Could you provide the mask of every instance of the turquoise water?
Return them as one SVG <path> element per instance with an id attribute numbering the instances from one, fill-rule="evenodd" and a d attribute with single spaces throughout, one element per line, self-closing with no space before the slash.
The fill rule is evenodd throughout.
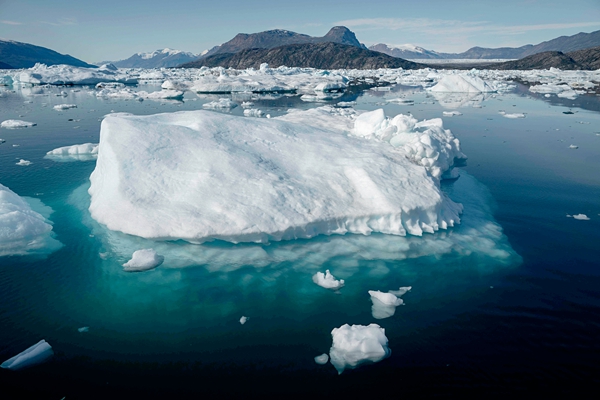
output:
<path id="1" fill-rule="evenodd" d="M 41 398 L 77 398 L 214 394 L 233 395 L 255 392 L 263 395 L 300 392 L 306 395 L 375 392 L 393 383 L 414 394 L 490 393 L 519 393 L 543 388 L 567 392 L 597 384 L 598 336 L 600 332 L 600 273 L 597 248 L 600 236 L 600 113 L 571 105 L 554 105 L 549 100 L 532 98 L 519 86 L 514 93 L 471 99 L 457 97 L 437 99 L 415 88 L 394 87 L 391 92 L 369 91 L 345 95 L 339 101 L 357 101 L 356 109 L 384 108 L 388 116 L 411 112 L 417 119 L 441 117 L 444 110 L 458 109 L 464 115 L 444 118 L 444 124 L 459 139 L 469 159 L 457 182 L 443 182 L 443 190 L 465 206 L 462 224 L 453 229 L 421 237 L 365 236 L 353 235 L 325 237 L 264 245 L 157 243 L 107 230 L 89 217 L 87 189 L 95 161 L 60 163 L 42 158 L 47 151 L 61 146 L 98 141 L 100 118 L 113 110 L 143 114 L 197 109 L 217 97 L 187 94 L 183 102 L 104 100 L 66 88 L 35 88 L 6 92 L 0 99 L 0 120 L 21 119 L 37 123 L 33 128 L 0 131 L 0 182 L 21 196 L 38 199 L 54 211 L 50 216 L 56 238 L 64 247 L 44 257 L 0 257 L 0 358 L 4 361 L 43 338 L 52 345 L 56 356 L 48 363 L 19 372 L 0 370 L 1 385 L 37 394 Z M 345 323 L 367 325 L 373 321 L 385 328 L 392 356 L 378 363 L 345 371 L 340 377 L 331 365 L 318 366 L 312 358 L 329 350 L 332 329 Z M 394 290 L 401 286 L 413 286 L 392 318 L 373 319 L 368 290 Z M 134 274 L 122 272 L 122 265 L 137 248 L 153 247 L 168 260 L 156 270 Z M 297 107 L 308 108 L 328 103 L 304 103 L 296 95 L 253 100 L 256 107 L 275 116 Z M 314 273 L 327 269 L 347 283 L 339 294 L 317 287 L 310 278 Z M 404 96 L 415 101 L 414 105 L 389 104 L 384 99 Z M 525 119 L 506 119 L 499 111 L 527 113 Z M 51 106 L 64 103 L 78 104 L 77 108 L 58 112 Z M 591 218 L 582 222 L 565 216 L 582 213 Z M 32 161 L 30 166 L 14 165 L 21 158 Z M 242 315 L 250 317 L 245 325 L 238 323 Z M 589 96 L 588 103 L 597 104 L 600 98 Z M 64 89 L 68 97 L 55 96 Z M 230 113 L 243 114 L 239 106 Z"/>

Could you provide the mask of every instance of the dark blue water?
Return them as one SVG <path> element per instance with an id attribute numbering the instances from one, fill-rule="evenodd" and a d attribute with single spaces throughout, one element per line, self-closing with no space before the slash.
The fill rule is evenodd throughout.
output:
<path id="1" fill-rule="evenodd" d="M 59 163 L 42 158 L 47 151 L 60 146 L 98 141 L 100 118 L 113 110 L 145 114 L 196 109 L 215 98 L 187 94 L 183 102 L 100 101 L 81 90 L 64 98 L 53 95 L 62 89 L 44 89 L 47 95 L 31 96 L 26 92 L 8 93 L 0 99 L 0 120 L 18 118 L 38 123 L 35 127 L 17 130 L 0 130 L 0 182 L 18 194 L 39 199 L 55 212 L 49 217 L 62 248 L 44 257 L 0 257 L 0 360 L 7 359 L 43 338 L 52 345 L 56 356 L 47 363 L 19 372 L 0 370 L 1 398 L 126 398 L 196 398 L 205 393 L 224 397 L 301 395 L 319 397 L 340 395 L 389 394 L 434 397 L 578 394 L 599 384 L 600 336 L 600 144 L 600 113 L 579 107 L 528 97 L 522 90 L 482 100 L 480 108 L 451 104 L 464 115 L 444 119 L 444 124 L 459 138 L 469 159 L 458 181 L 442 185 L 451 198 L 464 204 L 463 224 L 451 230 L 421 237 L 396 238 L 384 235 L 329 237 L 267 245 L 155 243 L 106 230 L 89 217 L 87 189 L 94 162 Z M 392 356 L 380 362 L 338 374 L 331 365 L 317 366 L 312 357 L 329 351 L 332 329 L 346 323 L 367 325 L 373 321 L 385 328 Z M 442 117 L 443 104 L 419 90 L 397 87 L 391 92 L 369 92 L 346 95 L 341 101 L 357 100 L 359 110 L 383 107 L 388 115 L 411 112 L 417 119 Z M 392 318 L 373 320 L 367 290 L 387 290 L 413 286 Z M 141 274 L 123 273 L 121 265 L 135 249 L 153 246 L 172 263 Z M 290 108 L 319 106 L 294 97 L 254 100 L 257 108 L 276 116 Z M 311 274 L 328 269 L 347 282 L 339 295 L 312 284 Z M 416 100 L 412 106 L 385 103 L 385 99 L 403 96 Z M 526 112 L 526 119 L 506 119 L 497 112 Z M 52 105 L 75 102 L 79 108 L 57 112 Z M 565 216 L 583 213 L 591 219 L 582 222 Z M 14 165 L 21 158 L 33 161 L 29 166 Z M 586 97 L 586 104 L 599 104 L 598 97 Z M 238 324 L 241 314 L 251 317 L 245 325 Z M 89 325 L 89 332 L 79 333 L 78 329 Z"/>

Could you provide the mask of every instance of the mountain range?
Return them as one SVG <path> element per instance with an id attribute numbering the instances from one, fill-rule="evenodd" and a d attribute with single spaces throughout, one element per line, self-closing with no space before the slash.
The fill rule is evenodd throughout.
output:
<path id="1" fill-rule="evenodd" d="M 30 44 L 9 40 L 0 40 L 0 62 L 8 65 L 14 68 L 28 68 L 32 67 L 37 63 L 43 63 L 47 65 L 66 64 L 81 67 L 95 67 L 95 66 L 73 57 L 67 54 L 62 54 L 47 48 Z"/>
<path id="2" fill-rule="evenodd" d="M 272 67 L 278 67 L 284 65 L 290 67 L 308 67 L 320 69 L 367 69 L 390 68 L 419 69 L 426 66 L 353 45 L 330 42 L 306 43 L 284 45 L 274 48 L 262 49 L 256 48 L 246 49 L 233 53 L 220 53 L 205 57 L 180 66 L 184 68 L 214 67 L 219 66 L 227 68 L 243 69 L 250 68 L 259 68 L 261 64 L 266 62 Z"/>
<path id="3" fill-rule="evenodd" d="M 110 63 L 120 68 L 170 68 L 195 60 L 201 56 L 188 52 L 184 52 L 180 50 L 175 50 L 167 48 L 160 50 L 160 49 L 150 53 L 137 53 L 127 59 L 116 61 L 105 61 L 98 63 L 98 65 Z"/>
<path id="4" fill-rule="evenodd" d="M 600 46 L 600 30 L 589 33 L 580 33 L 570 36 L 563 36 L 534 45 L 530 44 L 515 48 L 510 47 L 492 48 L 474 47 L 462 53 L 441 53 L 424 49 L 420 47 L 412 45 L 406 45 L 394 47 L 380 43 L 369 47 L 369 49 L 382 52 L 391 56 L 409 59 L 519 59 L 539 53 L 550 51 L 556 51 L 565 53 Z"/>

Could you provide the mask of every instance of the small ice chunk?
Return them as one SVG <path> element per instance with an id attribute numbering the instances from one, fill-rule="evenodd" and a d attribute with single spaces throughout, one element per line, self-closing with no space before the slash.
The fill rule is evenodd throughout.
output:
<path id="1" fill-rule="evenodd" d="M 318 356 L 314 357 L 314 359 L 317 364 L 322 365 L 326 364 L 329 360 L 329 358 L 328 354 L 324 353 L 323 354 Z"/>
<path id="2" fill-rule="evenodd" d="M 506 113 L 504 112 L 500 114 L 504 116 L 503 117 L 511 119 L 525 118 L 525 114 L 521 113 Z"/>
<path id="3" fill-rule="evenodd" d="M 124 264 L 123 263 L 124 271 L 131 272 L 146 271 L 155 268 L 163 263 L 164 257 L 158 254 L 152 249 L 142 249 L 134 252 L 131 260 Z"/>
<path id="4" fill-rule="evenodd" d="M 399 298 L 401 296 L 411 289 L 411 287 L 402 287 L 395 291 L 388 291 L 388 293 L 384 293 L 379 291 L 367 291 L 371 297 L 372 305 L 372 316 L 376 319 L 382 319 L 394 316 L 396 307 L 403 304 L 403 300 Z"/>
<path id="5" fill-rule="evenodd" d="M 53 108 L 56 110 L 64 110 L 73 108 L 77 108 L 77 105 L 73 104 L 58 104 L 60 105 L 55 105 Z"/>
<path id="6" fill-rule="evenodd" d="M 223 99 L 218 100 L 220 101 L 215 101 L 203 104 L 203 108 L 210 109 L 230 109 L 234 108 L 238 105 L 229 99 L 225 98 Z"/>
<path id="7" fill-rule="evenodd" d="M 243 325 L 244 324 L 248 321 L 249 317 L 243 316 L 242 316 L 239 321 L 241 325 L 242 324 Z"/>
<path id="8" fill-rule="evenodd" d="M 71 161 L 85 161 L 97 159 L 98 148 L 98 144 L 92 143 L 85 143 L 83 144 L 67 146 L 54 149 L 46 153 L 45 158 L 60 162 Z"/>
<path id="9" fill-rule="evenodd" d="M 245 109 L 243 113 L 245 115 L 243 116 L 252 117 L 262 117 L 264 114 L 264 112 L 258 109 Z"/>
<path id="10" fill-rule="evenodd" d="M 41 340 L 41 341 L 2 363 L 0 367 L 12 370 L 17 370 L 37 364 L 42 363 L 54 355 L 52 348 L 45 340 Z"/>
<path id="11" fill-rule="evenodd" d="M 249 101 L 245 101 L 247 102 L 242 102 L 241 107 L 244 108 L 250 108 L 254 106 L 254 103 Z"/>
<path id="12" fill-rule="evenodd" d="M 581 220 L 590 220 L 590 219 L 587 215 L 583 214 L 576 214 L 572 216 L 574 219 Z"/>
<path id="13" fill-rule="evenodd" d="M 458 111 L 443 111 L 443 116 L 451 117 L 456 116 L 462 115 L 462 113 Z"/>
<path id="14" fill-rule="evenodd" d="M 335 278 L 330 272 L 329 270 L 326 270 L 325 274 L 321 272 L 317 272 L 312 278 L 313 282 L 318 285 L 324 288 L 337 290 L 344 286 L 345 281 L 343 279 L 337 280 Z"/>
<path id="15" fill-rule="evenodd" d="M 378 362 L 392 354 L 388 346 L 388 340 L 385 334 L 385 330 L 376 324 L 371 324 L 367 326 L 359 325 L 351 325 L 345 324 L 339 328 L 335 328 L 331 331 L 333 342 L 330 351 L 330 361 L 340 375 L 347 368 L 354 368 L 365 362 Z"/>
<path id="16" fill-rule="evenodd" d="M 32 162 L 28 160 L 20 159 L 20 161 L 16 163 L 16 165 L 23 166 L 27 166 L 32 164 Z"/>
<path id="17" fill-rule="evenodd" d="M 0 127 L 10 129 L 22 128 L 31 127 L 36 125 L 36 123 L 29 122 L 21 120 L 14 120 L 10 119 L 12 120 L 6 120 L 1 123 L 0 122 Z"/>
<path id="18" fill-rule="evenodd" d="M 89 331 L 89 327 L 85 326 L 86 327 L 82 327 L 78 328 L 78 332 L 83 333 L 87 332 Z"/>
<path id="19" fill-rule="evenodd" d="M 569 147 L 571 149 L 578 149 L 578 146 L 576 145 L 571 144 Z"/>

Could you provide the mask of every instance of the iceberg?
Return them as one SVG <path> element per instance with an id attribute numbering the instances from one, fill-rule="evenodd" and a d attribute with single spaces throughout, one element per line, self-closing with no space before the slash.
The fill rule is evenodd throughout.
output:
<path id="1" fill-rule="evenodd" d="M 16 165 L 23 166 L 28 166 L 32 164 L 32 162 L 28 160 L 20 159 L 20 161 L 16 163 Z"/>
<path id="2" fill-rule="evenodd" d="M 495 92 L 498 90 L 489 83 L 478 77 L 466 74 L 453 74 L 451 75 L 444 75 L 437 83 L 437 84 L 427 89 L 428 91 L 435 92 L 450 92 L 473 93 L 486 93 Z"/>
<path id="3" fill-rule="evenodd" d="M 347 368 L 354 368 L 366 362 L 378 362 L 392 354 L 388 346 L 388 340 L 385 334 L 385 330 L 376 324 L 371 324 L 367 326 L 359 325 L 350 325 L 346 324 L 338 328 L 334 328 L 331 333 L 333 340 L 329 355 L 331 363 L 340 374 Z"/>
<path id="4" fill-rule="evenodd" d="M 52 348 L 45 340 L 41 340 L 41 341 L 2 363 L 0 367 L 12 370 L 17 370 L 32 366 L 44 362 L 54 355 Z"/>
<path id="5" fill-rule="evenodd" d="M 225 98 L 215 101 L 203 104 L 203 108 L 210 109 L 231 109 L 237 107 L 237 104 L 229 99 Z"/>
<path id="6" fill-rule="evenodd" d="M 344 286 L 345 283 L 343 279 L 337 281 L 334 276 L 327 269 L 325 273 L 317 272 L 312 278 L 313 282 L 318 285 L 324 288 L 337 290 Z"/>
<path id="7" fill-rule="evenodd" d="M 329 355 L 325 353 L 322 353 L 324 354 L 314 357 L 315 362 L 320 365 L 325 365 L 329 360 Z"/>
<path id="8" fill-rule="evenodd" d="M 157 254 L 155 250 L 151 249 L 142 249 L 134 252 L 131 259 L 123 265 L 123 270 L 129 272 L 138 272 L 145 271 L 156 268 L 164 262 L 164 257 Z"/>
<path id="9" fill-rule="evenodd" d="M 90 143 L 83 143 L 85 144 L 74 145 L 57 148 L 47 152 L 44 158 L 59 162 L 84 161 L 94 160 L 97 158 L 98 148 L 98 144 Z"/>
<path id="10" fill-rule="evenodd" d="M 35 123 L 19 120 L 14 120 L 10 119 L 12 120 L 6 120 L 1 123 L 0 122 L 0 127 L 10 129 L 22 128 L 31 127 L 36 125 Z"/>
<path id="11" fill-rule="evenodd" d="M 43 84 L 60 85 L 68 84 L 85 85 L 95 85 L 102 82 L 138 83 L 137 77 L 132 77 L 124 71 L 120 71 L 110 64 L 104 65 L 98 68 L 91 68 L 77 67 L 65 65 L 57 65 L 47 66 L 44 64 L 37 63 L 34 67 L 23 70 L 12 77 L 15 84 L 39 85 Z"/>
<path id="12" fill-rule="evenodd" d="M 396 291 L 389 291 L 386 293 L 379 291 L 367 291 L 371 297 L 372 305 L 372 316 L 376 319 L 382 319 L 390 317 L 394 315 L 397 306 L 404 304 L 403 300 L 399 298 L 401 296 L 411 289 L 411 287 L 401 287 Z"/>
<path id="13" fill-rule="evenodd" d="M 73 104 L 60 104 L 54 106 L 53 109 L 56 110 L 60 111 L 69 109 L 73 108 L 77 108 L 77 105 Z"/>
<path id="14" fill-rule="evenodd" d="M 241 325 L 243 325 L 247 322 L 249 318 L 245 316 L 242 316 L 239 321 Z"/>
<path id="15" fill-rule="evenodd" d="M 462 206 L 452 201 L 440 190 L 439 183 L 415 159 L 423 160 L 427 153 L 409 154 L 405 150 L 412 142 L 396 147 L 380 140 L 367 140 L 334 130 L 274 119 L 250 119 L 201 110 L 143 116 L 109 116 L 102 121 L 97 164 L 90 178 L 90 216 L 110 229 L 146 238 L 162 240 L 184 240 L 195 244 L 217 239 L 232 242 L 267 242 L 336 234 L 354 233 L 368 235 L 374 232 L 396 235 L 432 233 L 459 224 Z M 450 141 L 448 147 L 459 142 L 435 123 L 424 124 Z M 413 134 L 417 140 L 425 133 Z M 438 164 L 432 171 L 443 170 Z"/>
<path id="16" fill-rule="evenodd" d="M 59 242 L 52 237 L 52 225 L 49 224 L 44 216 L 38 212 L 34 211 L 29 203 L 5 186 L 0 183 L 0 256 L 8 256 L 47 253 L 54 251 L 62 246 Z M 44 208 L 44 212 L 50 214 L 49 208 L 43 205 L 38 200 L 40 208 Z"/>

